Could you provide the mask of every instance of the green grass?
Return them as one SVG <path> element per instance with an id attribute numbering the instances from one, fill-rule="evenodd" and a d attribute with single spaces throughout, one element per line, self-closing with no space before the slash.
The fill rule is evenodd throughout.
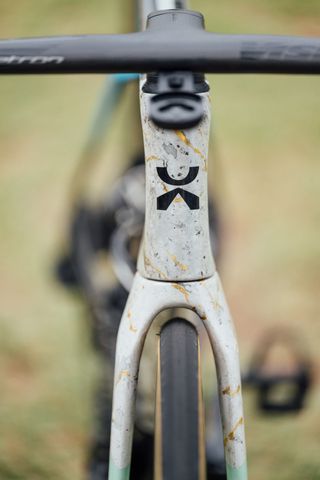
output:
<path id="1" fill-rule="evenodd" d="M 58 287 L 52 277 L 52 265 L 63 241 L 68 212 L 68 189 L 86 133 L 95 100 L 103 82 L 103 77 L 76 77 L 1 78 L 0 83 L 0 289 L 0 479 L 84 479 L 84 465 L 91 420 L 90 400 L 96 373 L 96 365 L 89 344 L 89 337 L 82 305 Z M 320 281 L 320 249 L 319 244 L 320 196 L 320 83 L 318 78 L 293 77 L 213 76 L 211 80 L 214 113 L 213 122 L 215 146 L 211 166 L 211 184 L 215 187 L 224 217 L 224 259 L 221 268 L 226 291 L 236 322 L 244 364 L 264 329 L 278 324 L 292 327 L 308 346 L 314 360 L 315 384 L 306 411 L 296 417 L 273 419 L 263 418 L 255 412 L 253 395 L 246 395 L 247 429 L 251 478 L 261 480 L 320 480 L 318 447 L 320 439 L 319 414 L 319 362 L 320 314 L 318 296 Z M 123 13 L 128 2 L 52 0 L 11 2 L 2 0 L 0 7 L 0 37 L 128 30 L 130 18 Z M 270 1 L 256 0 L 217 2 L 210 0 L 195 0 L 191 5 L 205 14 L 208 30 L 238 32 L 319 35 L 319 2 L 290 0 Z M 129 97 L 118 115 L 113 129 L 106 142 L 102 165 L 103 178 L 110 184 L 126 163 L 128 151 L 137 143 L 128 117 Z"/>

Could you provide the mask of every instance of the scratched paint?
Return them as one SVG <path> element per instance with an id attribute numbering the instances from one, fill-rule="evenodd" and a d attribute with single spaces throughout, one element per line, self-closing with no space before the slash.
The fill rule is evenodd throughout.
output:
<path id="1" fill-rule="evenodd" d="M 117 343 L 112 421 L 111 448 L 112 472 L 128 472 L 130 463 L 134 420 L 134 408 L 140 358 L 145 337 L 154 318 L 162 311 L 170 308 L 181 307 L 191 309 L 202 319 L 211 343 L 216 363 L 225 446 L 225 455 L 229 473 L 228 480 L 246 480 L 246 457 L 240 371 L 238 355 L 238 348 L 233 325 L 217 272 L 211 278 L 198 282 L 183 282 L 175 283 L 150 280 L 137 273 L 133 285 L 120 325 Z M 136 331 L 132 333 L 131 324 L 135 325 Z M 126 478 L 120 476 L 115 478 Z"/>
<path id="2" fill-rule="evenodd" d="M 208 197 L 207 174 L 208 148 L 210 121 L 210 106 L 208 93 L 200 94 L 203 100 L 205 112 L 204 118 L 198 127 L 183 131 L 165 130 L 157 127 L 149 120 L 148 112 L 151 95 L 141 92 L 141 116 L 143 129 L 146 164 L 146 208 L 144 236 L 139 256 L 138 269 L 143 276 L 155 280 L 178 281 L 184 281 L 208 278 L 213 274 L 215 269 L 210 242 L 208 214 Z M 157 199 L 164 194 L 169 194 L 176 189 L 177 185 L 166 184 L 159 176 L 157 171 L 159 167 L 166 168 L 170 178 L 177 182 L 181 182 L 187 177 L 191 167 L 198 167 L 198 173 L 195 179 L 189 183 L 184 185 L 179 184 L 179 188 L 198 197 L 199 201 L 199 209 L 190 209 L 182 195 L 177 194 L 166 210 L 158 210 L 157 205 Z"/>

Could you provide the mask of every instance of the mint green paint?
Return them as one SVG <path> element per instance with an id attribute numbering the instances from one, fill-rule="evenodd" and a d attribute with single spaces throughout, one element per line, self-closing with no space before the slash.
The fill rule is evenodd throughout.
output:
<path id="1" fill-rule="evenodd" d="M 130 465 L 124 468 L 119 468 L 115 465 L 111 459 L 110 458 L 109 471 L 108 480 L 129 480 L 130 472 Z"/>
<path id="2" fill-rule="evenodd" d="M 130 465 L 124 468 L 119 468 L 113 463 L 110 458 L 109 471 L 108 480 L 129 480 L 130 472 Z M 248 480 L 247 465 L 243 464 L 240 468 L 235 468 L 227 464 L 227 480 Z"/>
<path id="3" fill-rule="evenodd" d="M 231 466 L 228 464 L 226 465 L 227 469 L 227 479 L 230 480 L 247 480 L 248 478 L 247 467 L 246 463 L 239 468 L 235 468 Z"/>

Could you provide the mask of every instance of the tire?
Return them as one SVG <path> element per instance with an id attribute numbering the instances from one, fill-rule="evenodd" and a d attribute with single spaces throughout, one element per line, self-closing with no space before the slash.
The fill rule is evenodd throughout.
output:
<path id="1" fill-rule="evenodd" d="M 158 350 L 158 368 L 155 434 L 155 480 L 204 480 L 206 473 L 205 465 L 204 412 L 202 398 L 198 335 L 196 329 L 188 322 L 182 319 L 175 319 L 165 324 L 161 332 Z"/>

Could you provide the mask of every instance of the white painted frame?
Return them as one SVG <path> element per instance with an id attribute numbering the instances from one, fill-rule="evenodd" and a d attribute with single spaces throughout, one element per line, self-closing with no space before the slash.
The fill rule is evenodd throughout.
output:
<path id="1" fill-rule="evenodd" d="M 210 99 L 208 93 L 201 94 L 205 113 L 203 120 L 197 127 L 184 131 L 165 130 L 157 127 L 150 120 L 148 114 L 151 96 L 140 88 L 141 114 L 145 149 L 146 171 L 146 213 L 144 234 L 138 261 L 138 270 L 121 321 L 117 340 L 113 398 L 109 475 L 109 480 L 129 480 L 134 421 L 136 392 L 141 354 L 146 336 L 154 318 L 162 311 L 170 308 L 181 307 L 193 310 L 203 322 L 212 346 L 217 372 L 228 480 L 247 480 L 246 456 L 240 370 L 236 335 L 212 255 L 209 238 L 207 173 L 208 169 L 208 150 L 210 123 Z M 159 209 L 159 197 L 180 188 L 199 199 L 189 206 L 184 193 L 178 193 L 165 209 Z M 171 185 L 176 181 L 180 182 L 187 178 L 191 168 L 193 173 L 185 185 Z M 162 179 L 164 171 L 170 184 Z"/>

